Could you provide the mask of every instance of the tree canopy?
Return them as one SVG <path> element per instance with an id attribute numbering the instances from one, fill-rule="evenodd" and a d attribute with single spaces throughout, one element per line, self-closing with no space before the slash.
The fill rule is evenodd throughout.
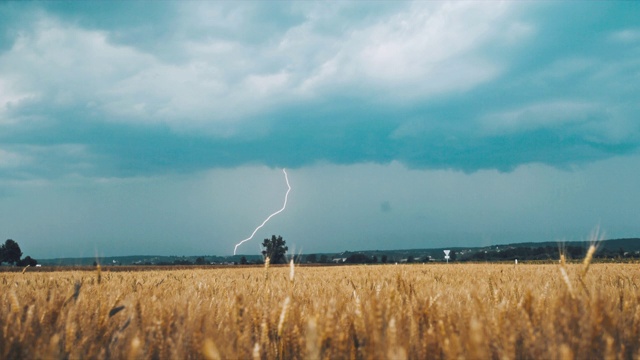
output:
<path id="1" fill-rule="evenodd" d="M 28 266 L 26 265 L 34 266 L 38 264 L 36 260 L 28 256 L 21 260 L 23 254 L 17 242 L 11 239 L 7 239 L 4 244 L 0 245 L 0 265 L 4 262 L 12 265 L 23 266 Z"/>
<path id="2" fill-rule="evenodd" d="M 16 264 L 19 262 L 22 255 L 22 252 L 17 242 L 9 238 L 0 248 L 0 263 L 5 262 L 12 264 Z"/>
<path id="3" fill-rule="evenodd" d="M 27 256 L 23 259 L 20 260 L 15 264 L 22 267 L 27 266 L 35 266 L 38 264 L 37 260 L 34 259 L 29 256 Z"/>
<path id="4" fill-rule="evenodd" d="M 264 249 L 262 252 L 263 256 L 268 257 L 272 264 L 282 263 L 286 262 L 285 256 L 288 249 L 286 245 L 286 241 L 280 236 L 276 237 L 275 235 L 272 235 L 271 239 L 264 239 L 262 245 Z"/>

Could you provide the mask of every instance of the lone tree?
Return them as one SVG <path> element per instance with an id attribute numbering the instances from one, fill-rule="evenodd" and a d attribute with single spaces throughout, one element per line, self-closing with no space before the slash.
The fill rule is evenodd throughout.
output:
<path id="1" fill-rule="evenodd" d="M 10 264 L 15 264 L 19 262 L 22 255 L 22 252 L 18 244 L 13 239 L 8 239 L 0 248 L 0 265 L 2 262 L 6 262 Z"/>
<path id="2" fill-rule="evenodd" d="M 38 264 L 37 260 L 33 259 L 29 256 L 24 257 L 26 258 L 19 260 L 21 261 L 16 262 L 16 265 L 23 267 L 28 265 L 31 266 L 35 266 Z"/>
<path id="3" fill-rule="evenodd" d="M 285 263 L 285 255 L 288 250 L 288 246 L 285 246 L 286 243 L 281 236 L 276 237 L 275 235 L 272 235 L 271 239 L 264 239 L 262 245 L 264 249 L 262 252 L 263 256 L 270 258 L 270 263 L 274 264 L 281 263 Z"/>

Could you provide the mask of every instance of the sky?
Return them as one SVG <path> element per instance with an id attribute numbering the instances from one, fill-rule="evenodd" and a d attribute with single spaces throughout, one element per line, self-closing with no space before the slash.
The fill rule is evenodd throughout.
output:
<path id="1" fill-rule="evenodd" d="M 235 244 L 248 237 L 265 218 L 282 207 L 287 188 L 281 168 L 286 168 L 292 189 L 285 208 L 237 250 L 239 254 L 259 254 L 262 239 L 281 234 L 292 252 L 306 253 L 419 248 L 481 246 L 518 242 L 585 240 L 596 226 L 609 238 L 640 237 L 640 2 L 449 1 L 233 2 L 118 1 L 0 2 L 0 238 L 17 240 L 24 254 L 36 258 L 136 255 L 232 255 Z"/>

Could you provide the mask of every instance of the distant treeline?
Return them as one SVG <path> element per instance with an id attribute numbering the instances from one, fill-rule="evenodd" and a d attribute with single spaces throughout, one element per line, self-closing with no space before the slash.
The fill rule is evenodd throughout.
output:
<path id="1" fill-rule="evenodd" d="M 550 245 L 546 243 L 542 246 L 529 246 L 521 244 L 494 246 L 483 248 L 461 249 L 450 250 L 449 261 L 456 262 L 480 262 L 526 260 L 544 261 L 549 260 L 558 260 L 561 252 L 569 259 L 582 259 L 585 255 L 590 242 L 575 242 L 570 245 L 556 244 Z M 391 251 L 387 254 L 379 251 L 374 255 L 366 252 L 350 253 L 345 253 L 330 258 L 324 255 L 319 257 L 314 254 L 309 255 L 304 258 L 306 263 L 324 263 L 331 262 L 336 263 L 357 264 L 394 263 L 400 262 L 405 263 L 412 263 L 441 262 L 446 261 L 440 252 L 431 252 L 427 254 L 420 250 L 406 251 Z M 595 259 L 640 259 L 640 239 L 623 239 L 625 240 L 604 241 L 600 243 L 594 256 Z M 614 247 L 622 244 L 626 247 Z"/>
<path id="2" fill-rule="evenodd" d="M 566 246 L 547 246 L 534 247 L 501 247 L 450 251 L 450 262 L 496 262 L 517 260 L 522 261 L 541 261 L 558 260 L 561 250 L 568 259 L 583 259 L 586 253 L 586 247 L 570 245 Z M 317 254 L 299 255 L 293 260 L 297 263 L 318 264 L 374 264 L 397 263 L 429 263 L 446 261 L 443 256 L 436 257 L 426 254 L 422 251 L 417 250 L 413 252 L 409 251 L 396 252 L 392 251 L 385 253 L 380 251 L 373 255 L 362 252 L 347 252 L 339 254 Z M 131 265 L 146 266 L 163 266 L 216 265 L 249 265 L 264 264 L 263 260 L 254 257 L 248 260 L 245 256 L 225 262 L 215 262 L 206 257 L 198 257 L 194 259 L 185 258 L 173 259 L 173 261 L 143 261 L 134 263 Z M 623 248 L 615 249 L 600 246 L 593 258 L 597 259 L 640 259 L 640 251 L 627 251 Z"/>
<path id="3" fill-rule="evenodd" d="M 572 246 L 558 247 L 547 246 L 543 247 L 516 247 L 504 249 L 488 250 L 473 252 L 460 256 L 459 261 L 488 261 L 527 260 L 557 260 L 561 251 L 570 259 L 582 259 L 586 253 L 586 249 L 581 246 Z M 599 248 L 594 256 L 597 259 L 634 258 L 640 258 L 640 253 L 637 251 L 626 251 L 622 248 L 616 250 L 608 248 Z"/>
<path id="4" fill-rule="evenodd" d="M 561 243 L 550 242 L 536 243 L 516 243 L 504 245 L 494 245 L 486 247 L 447 248 L 450 252 L 449 262 L 486 262 L 513 261 L 517 259 L 521 261 L 548 261 L 559 260 L 561 250 L 568 259 L 583 259 L 590 244 L 588 241 Z M 97 259 L 87 258 L 65 259 L 54 259 L 42 261 L 44 266 L 67 266 L 82 265 L 123 266 L 127 265 L 152 267 L 153 266 L 200 266 L 255 265 L 264 263 L 263 257 L 259 255 L 238 255 L 234 256 L 140 256 L 114 257 Z M 350 251 L 339 253 L 298 254 L 294 256 L 294 262 L 301 264 L 317 264 L 321 265 L 344 264 L 424 263 L 445 262 L 443 249 L 430 249 Z M 598 249 L 594 257 L 598 260 L 606 259 L 613 260 L 618 259 L 622 261 L 636 259 L 640 259 L 640 238 L 605 240 L 597 244 Z"/>

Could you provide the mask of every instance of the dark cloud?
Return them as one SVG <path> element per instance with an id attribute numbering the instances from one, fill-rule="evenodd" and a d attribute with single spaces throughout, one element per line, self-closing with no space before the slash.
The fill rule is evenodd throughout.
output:
<path id="1" fill-rule="evenodd" d="M 640 135 L 640 28 L 637 24 L 640 2 L 590 2 L 582 4 L 549 2 L 196 2 L 0 2 L 0 214 L 0 227 L 5 237 L 17 239 L 32 256 L 94 256 L 97 251 L 115 255 L 139 254 L 154 249 L 163 254 L 225 254 L 281 204 L 285 184 L 279 167 L 290 168 L 291 194 L 287 210 L 269 222 L 260 236 L 280 233 L 306 253 L 348 250 L 480 245 L 525 241 L 578 240 L 598 223 L 619 238 L 638 236 L 637 194 Z M 254 243 L 246 250 L 253 253 L 260 244 Z"/>
<path id="2" fill-rule="evenodd" d="M 471 172 L 483 169 L 512 170 L 525 163 L 543 163 L 561 168 L 639 151 L 640 126 L 636 120 L 640 90 L 640 42 L 612 42 L 612 34 L 636 26 L 632 13 L 638 6 L 633 3 L 612 4 L 592 3 L 577 10 L 565 4 L 536 6 L 529 12 L 517 9 L 499 25 L 520 28 L 523 35 L 515 41 L 480 39 L 486 46 L 450 56 L 481 57 L 498 69 L 492 77 L 467 83 L 454 74 L 420 73 L 424 78 L 375 79 L 352 69 L 344 72 L 344 78 L 331 78 L 308 94 L 280 88 L 262 98 L 255 91 L 257 85 L 271 86 L 269 77 L 259 78 L 255 85 L 233 88 L 255 74 L 237 78 L 222 76 L 233 95 L 220 99 L 211 94 L 171 92 L 175 85 L 188 92 L 194 83 L 206 90 L 214 80 L 167 78 L 171 83 L 146 82 L 135 77 L 136 66 L 126 68 L 133 76 L 117 74 L 117 65 L 107 76 L 91 77 L 93 67 L 67 68 L 64 79 L 43 80 L 35 96 L 7 107 L 3 114 L 10 122 L 0 122 L 2 149 L 23 155 L 32 160 L 24 166 L 2 171 L 8 177 L 45 177 L 76 173 L 94 176 L 129 176 L 192 171 L 252 164 L 294 168 L 325 162 L 341 164 L 400 162 L 411 168 L 447 168 Z M 244 56 L 234 62 L 256 63 L 254 70 L 293 68 L 318 74 L 335 60 L 337 65 L 354 66 L 339 56 L 304 48 L 302 38 L 298 50 L 305 55 L 288 63 L 286 57 L 266 50 L 278 46 L 288 32 L 300 31 L 300 37 L 313 35 L 337 38 L 358 31 L 358 26 L 391 27 L 393 15 L 407 10 L 408 4 L 367 10 L 355 5 L 342 7 L 334 18 L 325 14 L 314 22 L 308 19 L 308 10 L 292 6 L 273 7 L 266 17 L 259 3 L 237 6 L 190 3 L 183 7 L 171 2 L 157 5 L 145 13 L 162 25 L 153 25 L 135 9 L 143 3 L 89 4 L 50 2 L 42 4 L 39 17 L 52 16 L 76 31 L 102 31 L 111 42 L 131 48 L 117 48 L 111 57 L 127 56 L 164 71 L 174 71 L 179 75 L 191 68 L 170 67 L 135 52 L 139 50 L 164 60 L 162 46 L 188 40 L 203 45 L 219 44 L 206 38 L 225 39 L 224 45 L 241 47 L 243 51 L 227 53 L 226 57 Z M 200 6 L 218 16 L 230 16 L 230 23 L 185 22 L 181 17 Z M 12 45 L 20 25 L 11 20 L 2 27 L 4 55 Z M 435 91 L 428 86 L 414 94 L 411 86 L 449 78 L 462 84 Z M 82 46 L 96 34 L 89 32 L 77 37 L 63 34 Z M 246 70 L 222 62 L 215 70 L 222 73 Z M 364 10 L 366 17 L 352 24 L 346 21 Z M 7 58 L 5 66 L 19 65 L 20 59 Z M 254 61 L 251 56 L 266 52 L 265 61 Z M 312 74 L 295 73 L 289 77 L 313 78 Z M 256 25 L 238 34 L 237 30 L 249 23 Z M 17 4 L 1 6 L 15 13 Z M 20 70 L 23 78 L 29 80 L 27 68 Z M 216 132 L 217 126 L 228 129 L 228 134 Z M 349 38 L 339 52 L 348 52 Z M 476 62 L 465 64 L 480 72 Z M 312 67 L 298 66 L 311 60 Z M 214 57 L 196 60 L 222 61 Z M 290 86 L 301 87 L 302 79 Z M 566 22 L 567 13 L 576 15 Z M 49 74 L 42 68 L 35 73 Z"/>

